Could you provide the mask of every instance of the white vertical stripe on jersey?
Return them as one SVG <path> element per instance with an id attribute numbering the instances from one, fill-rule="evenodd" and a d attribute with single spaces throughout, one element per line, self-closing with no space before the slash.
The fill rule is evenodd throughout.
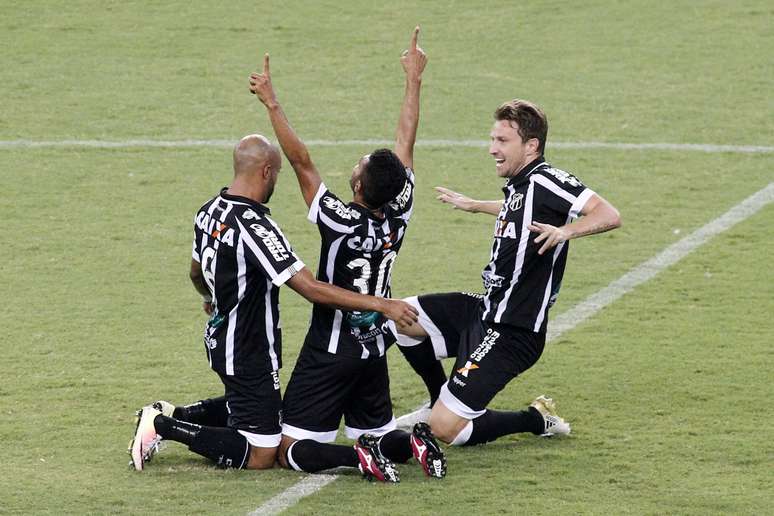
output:
<path id="1" fill-rule="evenodd" d="M 328 353 L 336 354 L 337 350 L 341 324 L 342 316 L 342 312 L 336 309 L 331 334 L 328 347 Z"/>
<path id="2" fill-rule="evenodd" d="M 362 351 L 361 355 L 361 359 L 367 359 L 370 355 L 370 353 L 365 346 L 361 344 Z"/>
<path id="3" fill-rule="evenodd" d="M 499 249 L 501 244 L 502 238 L 498 238 L 494 237 L 494 241 L 490 255 L 490 264 L 494 265 L 499 253 Z M 485 309 L 481 319 L 485 319 L 491 310 L 491 306 L 489 298 L 489 295 L 485 295 L 484 298 L 484 303 Z M 515 193 L 515 188 L 509 185 L 507 187 L 509 192 L 504 202 L 501 212 L 506 209 L 506 205 L 510 200 L 511 196 Z M 500 219 L 498 214 L 495 221 L 495 236 L 497 231 Z M 496 270 L 491 270 L 489 274 L 494 274 Z M 487 294 L 489 289 L 487 287 Z"/>
<path id="4" fill-rule="evenodd" d="M 311 222 L 316 224 L 319 211 L 319 207 L 320 199 L 324 194 L 327 190 L 325 184 L 321 182 L 320 186 L 319 186 L 314 198 L 310 204 L 309 210 L 307 215 L 307 219 Z"/>
<path id="5" fill-rule="evenodd" d="M 334 275 L 335 271 L 334 267 L 339 248 L 346 235 L 342 235 L 331 244 L 326 260 L 326 268 L 325 270 L 328 281 L 328 283 L 333 284 Z M 335 313 L 328 348 L 328 352 L 334 354 L 337 352 L 338 343 L 342 314 L 341 310 L 336 310 Z"/>
<path id="6" fill-rule="evenodd" d="M 524 261 L 528 242 L 530 236 L 530 232 L 527 226 L 531 223 L 533 207 L 535 178 L 541 176 L 530 176 L 530 181 L 524 204 L 524 211 L 522 220 L 522 224 L 514 269 L 510 284 L 502 299 L 498 302 L 498 308 L 495 317 L 494 322 L 499 323 L 503 314 L 506 310 L 509 299 L 514 287 L 517 283 L 519 279 Z"/>
<path id="7" fill-rule="evenodd" d="M 548 303 L 550 299 L 553 275 L 557 258 L 561 253 L 566 244 L 565 240 L 555 247 L 552 259 L 552 267 L 544 293 L 544 297 L 533 328 L 533 332 L 539 332 L 545 316 Z M 570 214 L 566 220 L 566 224 L 570 222 L 574 217 Z"/>
<path id="8" fill-rule="evenodd" d="M 279 370 L 279 363 L 275 347 L 274 330 L 274 321 L 273 317 L 271 297 L 274 286 L 270 279 L 266 278 L 265 311 L 265 327 L 268 346 L 268 350 L 272 365 L 273 370 L 275 371 Z"/>
<path id="9" fill-rule="evenodd" d="M 379 353 L 379 357 L 384 356 L 385 352 L 385 347 L 384 338 L 382 334 L 377 335 L 377 346 Z"/>
<path id="10" fill-rule="evenodd" d="M 237 272 L 238 291 L 237 294 L 237 302 L 229 314 L 228 326 L 225 345 L 225 366 L 227 375 L 234 375 L 234 334 L 236 330 L 237 323 L 238 307 L 244 296 L 246 285 L 246 265 L 244 255 L 244 249 L 243 240 L 240 233 L 237 241 L 236 250 Z"/>
<path id="11" fill-rule="evenodd" d="M 233 204 L 230 202 L 226 202 L 225 204 L 226 206 L 222 211 L 220 218 L 221 221 L 225 221 L 227 216 L 229 213 L 233 208 Z"/>

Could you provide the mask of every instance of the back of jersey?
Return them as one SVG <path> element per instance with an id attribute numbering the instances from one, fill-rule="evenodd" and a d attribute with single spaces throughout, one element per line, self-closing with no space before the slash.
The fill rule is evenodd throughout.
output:
<path id="1" fill-rule="evenodd" d="M 219 373 L 227 375 L 275 371 L 281 367 L 281 341 L 278 287 L 303 268 L 303 264 L 293 252 L 282 232 L 270 218 L 266 207 L 250 199 L 228 194 L 224 188 L 220 194 L 204 205 L 196 215 L 192 257 L 201 264 L 204 280 L 213 297 L 215 310 L 205 327 L 204 341 L 211 367 Z"/>
<path id="2" fill-rule="evenodd" d="M 384 218 L 378 218 L 367 209 L 354 203 L 345 204 L 322 183 L 309 209 L 308 220 L 317 224 L 321 237 L 321 248 L 317 279 L 350 290 L 379 297 L 391 297 L 390 281 L 392 268 L 402 243 L 413 208 L 414 175 L 410 169 L 406 169 L 406 183 L 400 194 L 383 209 Z M 386 347 L 395 341 L 396 326 L 381 314 L 373 312 L 344 312 L 316 304 L 305 344 L 325 349 L 331 353 L 363 358 L 384 355 Z"/>

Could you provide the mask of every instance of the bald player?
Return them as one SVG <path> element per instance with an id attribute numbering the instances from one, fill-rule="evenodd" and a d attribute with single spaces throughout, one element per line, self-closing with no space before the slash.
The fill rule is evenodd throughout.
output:
<path id="1" fill-rule="evenodd" d="M 191 451 L 212 460 L 220 467 L 263 469 L 273 467 L 281 437 L 281 401 L 278 371 L 281 366 L 281 329 L 279 306 L 279 287 L 286 283 L 311 303 L 322 303 L 336 309 L 380 312 L 395 322 L 411 325 L 417 319 L 416 310 L 401 301 L 363 295 L 316 280 L 295 253 L 265 205 L 272 195 L 281 166 L 281 157 L 277 147 L 260 134 L 243 137 L 235 147 L 233 156 L 234 176 L 231 185 L 203 205 L 196 214 L 190 276 L 193 285 L 203 298 L 203 309 L 209 317 L 204 330 L 204 344 L 210 366 L 219 376 L 224 386 L 224 396 L 199 401 L 189 405 L 177 407 L 168 402 L 159 401 L 140 409 L 134 438 L 129 450 L 134 468 L 141 471 L 158 449 L 161 440 L 173 440 L 187 445 Z"/>

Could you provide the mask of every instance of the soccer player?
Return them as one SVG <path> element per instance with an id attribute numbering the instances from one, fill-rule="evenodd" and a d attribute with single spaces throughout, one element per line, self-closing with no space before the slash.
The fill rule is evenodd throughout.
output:
<path id="1" fill-rule="evenodd" d="M 391 404 L 385 349 L 396 340 L 397 328 L 379 313 L 336 310 L 316 303 L 302 350 L 287 388 L 283 403 L 283 435 L 278 459 L 283 466 L 301 471 L 314 472 L 340 466 L 359 467 L 364 476 L 386 481 L 399 481 L 394 462 L 406 462 L 414 455 L 428 476 L 441 477 L 445 474 L 445 458 L 425 423 L 417 425 L 410 434 L 396 429 Z M 413 208 L 413 149 L 418 124 L 421 78 L 426 62 L 425 53 L 417 46 L 418 26 L 400 60 L 406 76 L 405 95 L 398 122 L 395 150 L 379 149 L 361 158 L 354 167 L 350 181 L 353 197 L 351 202 L 345 203 L 325 186 L 305 146 L 292 129 L 276 97 L 271 81 L 268 54 L 264 59 L 263 74 L 251 74 L 250 88 L 265 106 L 278 140 L 297 177 L 303 198 L 309 208 L 308 219 L 317 225 L 321 236 L 321 250 L 317 279 L 366 294 L 389 298 L 391 270 L 401 246 Z M 332 445 L 343 415 L 347 437 L 358 440 L 360 448 Z M 378 460 L 374 462 L 362 454 L 362 449 L 371 449 Z"/>
<path id="2" fill-rule="evenodd" d="M 203 296 L 204 310 L 210 316 L 204 330 L 204 342 L 210 366 L 219 376 L 225 388 L 225 396 L 202 401 L 186 407 L 176 407 L 166 402 L 157 402 L 140 410 L 134 439 L 129 449 L 135 469 L 141 470 L 158 448 L 161 439 L 177 441 L 187 445 L 191 451 L 211 459 L 222 467 L 261 469 L 274 467 L 281 436 L 280 418 L 281 401 L 278 371 L 281 366 L 281 338 L 279 304 L 279 286 L 286 284 L 312 303 L 326 304 L 341 310 L 369 310 L 409 325 L 415 320 L 415 310 L 401 301 L 363 295 L 316 280 L 295 253 L 265 206 L 272 194 L 281 166 L 280 150 L 261 135 L 251 135 L 243 138 L 235 147 L 233 156 L 234 178 L 230 185 L 202 206 L 196 215 L 190 277 L 196 290 Z M 370 458 L 370 449 L 358 449 L 358 453 Z"/>
<path id="3" fill-rule="evenodd" d="M 548 128 L 547 120 L 542 110 L 530 102 L 516 99 L 502 105 L 495 111 L 489 153 L 494 158 L 496 174 L 506 179 L 503 201 L 478 201 L 440 186 L 438 199 L 464 211 L 487 213 L 496 217 L 490 261 L 482 272 L 485 295 L 459 293 L 427 295 L 406 299 L 420 310 L 419 323 L 402 329 L 402 345 L 425 346 L 426 363 L 434 358 L 457 357 L 450 380 L 427 383 L 429 391 L 438 393 L 429 418 L 431 431 L 444 442 L 456 445 L 474 445 L 494 440 L 503 435 L 522 432 L 546 435 L 568 434 L 571 426 L 556 414 L 553 400 L 541 395 L 526 410 L 512 412 L 487 410 L 488 402 L 514 378 L 529 368 L 539 359 L 545 344 L 548 311 L 558 296 L 567 257 L 569 240 L 614 229 L 621 225 L 619 213 L 612 205 L 572 175 L 548 164 L 543 157 Z"/>

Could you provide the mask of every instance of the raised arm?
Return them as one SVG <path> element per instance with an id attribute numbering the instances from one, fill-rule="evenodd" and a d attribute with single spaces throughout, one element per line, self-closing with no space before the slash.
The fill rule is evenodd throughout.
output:
<path id="1" fill-rule="evenodd" d="M 451 204 L 453 208 L 458 209 L 472 213 L 487 213 L 496 216 L 500 213 L 504 201 L 501 200 L 497 201 L 476 200 L 459 193 L 443 187 L 434 187 L 438 193 L 437 199 L 444 203 Z"/>
<path id="2" fill-rule="evenodd" d="M 399 118 L 396 136 L 395 152 L 405 166 L 413 169 L 413 153 L 419 118 L 419 100 L 421 84 L 421 76 L 427 61 L 427 57 L 421 48 L 416 45 L 420 29 L 418 25 L 414 30 L 408 49 L 404 51 L 401 57 L 401 64 L 406 75 L 406 81 L 404 98 Z"/>
<path id="3" fill-rule="evenodd" d="M 304 268 L 287 281 L 287 285 L 307 300 L 313 303 L 324 304 L 337 309 L 379 312 L 402 326 L 410 326 L 418 320 L 418 313 L 416 309 L 404 301 L 376 297 L 357 293 L 323 282 L 316 280 L 308 269 Z"/>
<path id="4" fill-rule="evenodd" d="M 599 195 L 594 194 L 589 199 L 581 211 L 582 217 L 576 222 L 558 227 L 534 221 L 528 227 L 529 231 L 541 233 L 535 239 L 536 244 L 544 242 L 537 253 L 542 255 L 548 250 L 562 242 L 571 239 L 604 232 L 620 227 L 622 224 L 619 212 L 613 205 Z"/>
<path id="5" fill-rule="evenodd" d="M 296 174 L 302 194 L 307 206 L 311 205 L 322 181 L 319 173 L 311 159 L 305 145 L 296 134 L 289 122 L 281 106 L 276 97 L 271 81 L 269 62 L 269 54 L 265 54 L 264 58 L 263 73 L 253 73 L 250 77 L 250 91 L 257 96 L 266 108 L 276 136 L 285 155 Z"/>

